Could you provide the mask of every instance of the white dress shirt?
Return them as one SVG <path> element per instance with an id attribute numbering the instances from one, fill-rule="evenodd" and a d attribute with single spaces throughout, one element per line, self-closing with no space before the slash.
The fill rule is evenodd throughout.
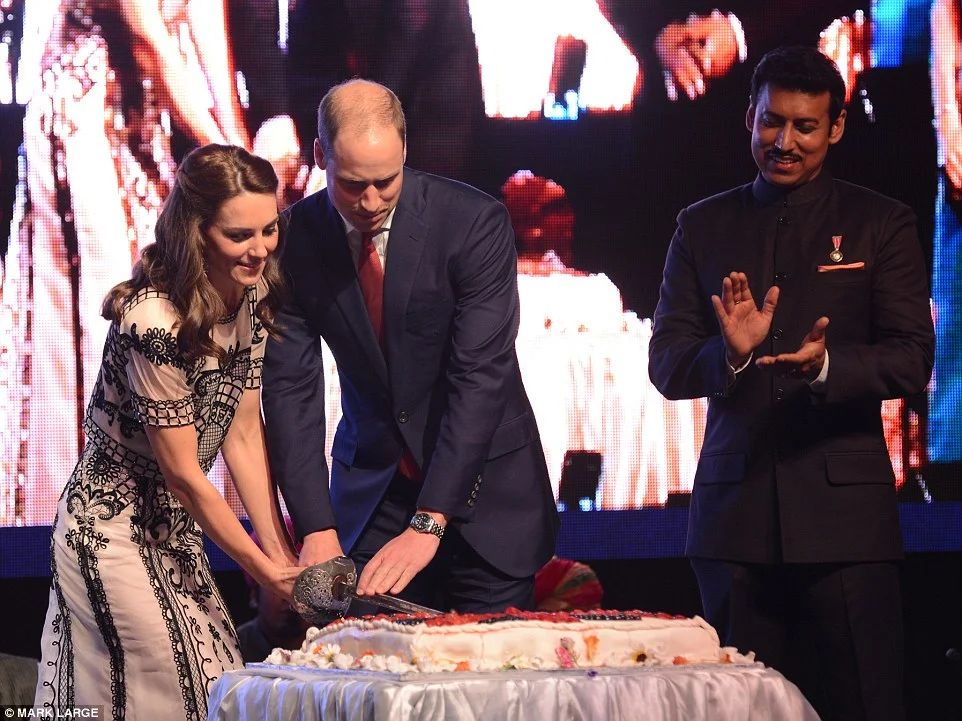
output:
<path id="1" fill-rule="evenodd" d="M 390 229 L 396 209 L 396 205 L 390 212 L 381 227 L 376 231 L 373 240 L 382 267 L 386 272 L 387 247 Z M 355 268 L 357 268 L 362 243 L 361 232 L 348 221 L 342 214 L 341 216 L 346 232 L 350 251 Z"/>

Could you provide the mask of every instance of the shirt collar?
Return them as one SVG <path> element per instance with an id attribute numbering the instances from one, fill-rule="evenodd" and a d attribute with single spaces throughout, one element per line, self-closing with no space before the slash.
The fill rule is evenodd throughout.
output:
<path id="1" fill-rule="evenodd" d="M 784 203 L 789 206 L 801 205 L 812 201 L 828 193 L 832 187 L 833 179 L 827 169 L 823 167 L 817 176 L 812 180 L 800 186 L 787 190 L 768 181 L 759 173 L 752 185 L 752 192 L 755 198 L 764 204 Z"/>
<path id="2" fill-rule="evenodd" d="M 395 213 L 397 209 L 397 204 L 389 213 L 381 227 L 376 231 L 375 235 L 385 232 L 389 232 L 392 224 Z M 346 233 L 349 237 L 354 231 L 361 232 L 354 226 L 338 211 L 344 225 Z"/>

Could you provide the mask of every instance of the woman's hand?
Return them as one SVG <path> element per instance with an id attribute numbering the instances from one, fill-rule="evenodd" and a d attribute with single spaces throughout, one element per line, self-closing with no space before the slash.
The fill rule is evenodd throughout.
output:
<path id="1" fill-rule="evenodd" d="M 294 565 L 280 566 L 273 563 L 265 578 L 259 582 L 261 586 L 285 601 L 291 603 L 293 599 L 293 585 L 298 576 L 304 569 L 300 566 Z"/>

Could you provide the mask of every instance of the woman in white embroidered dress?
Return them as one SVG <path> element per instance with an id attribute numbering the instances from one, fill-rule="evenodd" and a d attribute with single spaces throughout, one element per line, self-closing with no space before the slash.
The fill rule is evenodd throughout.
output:
<path id="1" fill-rule="evenodd" d="M 215 584 L 203 549 L 202 530 L 261 585 L 288 599 L 298 570 L 269 476 L 260 411 L 260 375 L 267 333 L 271 332 L 282 279 L 274 252 L 282 239 L 275 195 L 277 180 L 270 163 L 235 146 L 209 145 L 190 153 L 182 164 L 156 225 L 156 242 L 145 249 L 131 279 L 112 288 L 103 305 L 103 315 L 111 322 L 100 371 L 84 422 L 88 442 L 60 499 L 51 545 L 52 587 L 44 633 L 36 703 L 56 708 L 99 704 L 110 719 L 205 719 L 210 685 L 226 670 L 243 666 L 234 627 Z M 204 476 L 220 449 L 264 550 L 253 543 L 224 499 Z"/>

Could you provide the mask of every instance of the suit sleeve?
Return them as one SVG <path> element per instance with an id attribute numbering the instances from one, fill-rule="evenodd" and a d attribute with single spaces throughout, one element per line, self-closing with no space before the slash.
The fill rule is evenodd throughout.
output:
<path id="1" fill-rule="evenodd" d="M 704 397 L 723 397 L 730 391 L 724 343 L 708 299 L 713 291 L 703 288 L 698 275 L 692 245 L 686 233 L 687 212 L 683 210 L 678 217 L 676 230 L 668 251 L 658 302 L 655 310 L 653 331 L 648 350 L 649 358 L 649 377 L 657 389 L 668 399 L 674 400 Z"/>
<path id="2" fill-rule="evenodd" d="M 831 359 L 824 398 L 828 404 L 862 398 L 889 399 L 922 393 L 930 378 L 934 361 L 934 332 L 929 301 L 929 288 L 925 265 L 917 233 L 914 213 L 906 206 L 899 204 L 894 206 L 884 224 L 885 237 L 880 244 L 874 265 L 871 293 L 871 342 L 861 344 L 833 344 L 831 323 L 827 330 L 827 346 Z"/>
<path id="3" fill-rule="evenodd" d="M 519 303 L 517 285 L 517 261 L 513 231 L 507 212 L 499 202 L 486 205 L 476 219 L 454 269 L 455 306 L 447 371 L 448 398 L 447 407 L 441 418 L 437 442 L 419 499 L 419 505 L 464 519 L 473 513 L 465 501 L 483 469 L 494 434 L 504 415 L 509 389 L 518 387 L 511 375 L 517 372 L 514 357 L 519 321 Z"/>
<path id="4" fill-rule="evenodd" d="M 336 526 L 329 490 L 329 471 L 324 453 L 325 443 L 324 380 L 322 354 L 319 334 L 313 331 L 295 301 L 290 301 L 276 319 L 282 328 L 279 338 L 268 339 L 264 362 L 262 400 L 270 464 L 273 476 L 283 495 L 298 538 L 312 532 Z"/>

